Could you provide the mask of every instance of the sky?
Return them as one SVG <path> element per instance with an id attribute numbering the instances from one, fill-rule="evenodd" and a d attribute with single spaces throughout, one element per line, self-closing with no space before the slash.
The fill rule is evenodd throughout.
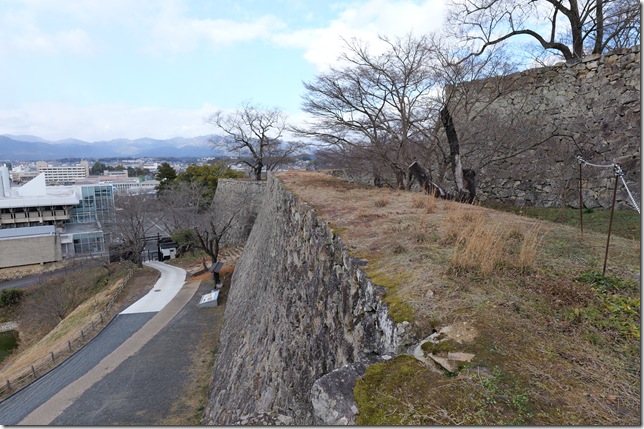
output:
<path id="1" fill-rule="evenodd" d="M 354 1 L 292 0 L 1 0 L 0 5 L 0 135 L 33 135 L 50 140 L 73 138 L 89 141 L 116 139 L 191 137 L 214 134 L 217 130 L 204 120 L 217 110 L 230 111 L 249 101 L 259 106 L 282 109 L 293 124 L 302 121 L 301 103 L 304 90 L 302 81 L 311 81 L 335 62 L 342 49 L 342 38 L 376 42 L 378 34 L 392 37 L 439 31 L 443 21 L 445 0 L 358 0 Z"/>

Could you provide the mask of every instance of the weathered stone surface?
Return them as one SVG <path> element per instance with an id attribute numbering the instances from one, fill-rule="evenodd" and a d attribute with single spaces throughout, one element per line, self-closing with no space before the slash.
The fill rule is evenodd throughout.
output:
<path id="1" fill-rule="evenodd" d="M 311 392 L 311 400 L 313 408 L 314 418 L 314 424 L 319 425 L 355 425 L 358 409 L 354 397 L 353 392 L 357 379 L 365 375 L 367 367 L 382 360 L 381 358 L 374 358 L 366 362 L 361 362 L 345 365 L 332 371 L 314 382 Z"/>
<path id="2" fill-rule="evenodd" d="M 409 323 L 396 324 L 392 321 L 381 298 L 384 289 L 372 283 L 360 268 L 365 262 L 350 256 L 342 242 L 312 209 L 286 190 L 278 179 L 269 174 L 260 210 L 243 252 L 237 263 L 227 301 L 219 350 L 213 371 L 213 381 L 204 420 L 205 424 L 232 424 L 244 416 L 259 413 L 272 413 L 290 416 L 296 425 L 308 425 L 314 422 L 311 389 L 316 380 L 335 369 L 351 363 L 364 361 L 370 355 L 395 354 L 416 341 Z"/>
<path id="3" fill-rule="evenodd" d="M 259 413 L 251 414 L 243 416 L 233 423 L 233 425 L 264 426 L 271 425 L 293 425 L 293 420 L 291 417 L 279 414 L 274 414 L 262 412 Z"/>
<path id="4" fill-rule="evenodd" d="M 450 360 L 464 362 L 470 362 L 475 356 L 474 354 L 461 352 L 448 352 L 447 359 Z"/>
<path id="5" fill-rule="evenodd" d="M 640 206 L 641 185 L 639 179 L 641 171 L 640 64 L 640 47 L 636 46 L 575 64 L 560 63 L 553 66 L 526 70 L 506 77 L 510 89 L 500 98 L 495 91 L 499 83 L 491 78 L 482 85 L 490 90 L 490 97 L 481 96 L 480 107 L 467 98 L 468 111 L 473 112 L 487 128 L 484 134 L 475 119 L 471 120 L 455 107 L 453 114 L 459 135 L 464 166 L 477 172 L 477 198 L 483 201 L 497 201 L 519 205 L 549 207 L 578 206 L 578 154 L 594 164 L 612 164 L 627 156 L 636 161 L 627 166 L 620 164 L 626 173 L 625 180 Z M 584 187 L 597 195 L 593 200 L 583 202 L 586 208 L 610 207 L 612 187 L 606 187 L 604 182 L 612 177 L 612 170 L 583 167 Z M 499 152 L 498 137 L 507 134 L 497 130 L 499 124 L 506 124 L 511 120 L 515 121 L 509 128 L 510 132 L 517 131 L 521 141 L 512 140 L 507 147 Z M 550 187 L 521 196 L 517 185 L 530 180 L 534 182 L 546 182 Z M 333 173 L 359 183 L 371 183 L 371 174 L 339 170 Z M 617 197 L 617 207 L 634 209 L 624 188 L 620 185 Z M 451 192 L 451 174 L 437 180 Z M 441 170 L 438 165 L 425 165 L 434 173 Z M 540 138 L 547 135 L 554 136 L 542 143 Z M 525 140 L 526 132 L 532 136 Z"/>
<path id="6" fill-rule="evenodd" d="M 512 203 L 519 205 L 551 207 L 578 206 L 579 172 L 575 156 L 580 155 L 593 164 L 611 164 L 627 158 L 631 160 L 627 166 L 620 164 L 626 173 L 625 180 L 640 206 L 641 185 L 639 179 L 641 171 L 640 66 L 640 46 L 601 56 L 589 56 L 575 66 L 563 64 L 520 72 L 508 77 L 514 89 L 485 106 L 485 114 L 504 123 L 515 115 L 517 127 L 528 127 L 538 117 L 541 121 L 533 133 L 553 133 L 556 137 L 542 143 L 537 148 L 520 152 L 520 142 L 516 147 L 518 154 L 510 158 L 491 162 L 495 137 L 476 132 L 476 124 L 455 108 L 454 116 L 461 142 L 464 165 L 477 171 L 479 199 Z M 587 208 L 610 207 L 613 188 L 605 183 L 613 177 L 612 170 L 585 166 L 583 170 L 583 187 L 594 196 L 583 202 Z M 621 183 L 617 196 L 617 207 L 633 207 Z M 520 193 L 527 190 L 531 181 L 550 185 L 531 193 Z M 478 112 L 476 106 L 468 105 L 470 111 Z M 527 148 L 535 142 L 524 142 Z"/>
<path id="7" fill-rule="evenodd" d="M 241 245 L 245 244 L 253 225 L 259 211 L 262 198 L 265 189 L 266 181 L 254 181 L 230 179 L 219 179 L 214 200 L 216 211 L 217 221 L 226 223 L 232 217 L 234 217 L 234 222 L 228 230 L 223 235 L 220 245 L 220 247 Z"/>

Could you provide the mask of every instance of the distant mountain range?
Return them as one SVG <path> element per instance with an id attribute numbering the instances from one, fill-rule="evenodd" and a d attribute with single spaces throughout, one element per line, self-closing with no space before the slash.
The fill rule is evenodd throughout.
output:
<path id="1" fill-rule="evenodd" d="M 212 147 L 210 142 L 211 138 L 224 139 L 220 136 L 202 136 L 191 138 L 176 137 L 171 139 L 161 140 L 149 138 L 131 139 L 115 139 L 107 141 L 90 142 L 74 139 L 51 141 L 36 136 L 20 135 L 0 135 L 0 160 L 15 161 L 25 161 L 54 160 L 66 158 L 158 157 L 194 157 L 217 156 L 225 155 L 224 151 Z"/>

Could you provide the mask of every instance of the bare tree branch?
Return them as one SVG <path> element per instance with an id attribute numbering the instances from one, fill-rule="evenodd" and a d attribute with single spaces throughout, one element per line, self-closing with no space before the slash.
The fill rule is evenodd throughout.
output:
<path id="1" fill-rule="evenodd" d="M 280 109 L 276 108 L 267 109 L 253 104 L 249 101 L 245 101 L 235 112 L 227 114 L 219 111 L 210 116 L 207 121 L 225 133 L 228 138 L 223 140 L 211 140 L 212 145 L 238 154 L 242 158 L 242 162 L 246 163 L 253 169 L 256 180 L 261 180 L 263 169 L 269 171 L 286 162 L 304 146 L 299 142 L 287 142 L 282 140 L 283 133 L 287 127 L 286 116 Z"/>

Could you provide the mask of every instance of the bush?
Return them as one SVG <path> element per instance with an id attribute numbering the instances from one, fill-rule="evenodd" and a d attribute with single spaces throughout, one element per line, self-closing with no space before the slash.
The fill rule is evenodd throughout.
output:
<path id="1" fill-rule="evenodd" d="M 22 299 L 24 295 L 24 291 L 20 289 L 10 288 L 6 288 L 8 289 L 3 289 L 0 293 L 0 307 L 2 307 L 19 304 Z"/>

